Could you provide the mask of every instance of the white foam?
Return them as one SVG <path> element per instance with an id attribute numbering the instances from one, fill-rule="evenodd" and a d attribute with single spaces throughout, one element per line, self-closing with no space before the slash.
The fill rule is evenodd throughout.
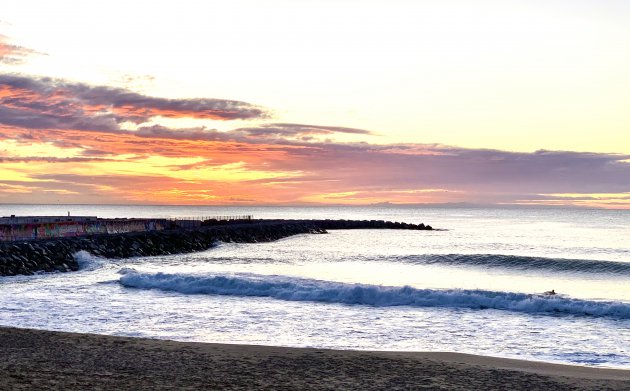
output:
<path id="1" fill-rule="evenodd" d="M 102 266 L 104 262 L 103 258 L 93 255 L 88 252 L 84 250 L 81 250 L 76 253 L 73 256 L 78 263 L 80 270 L 94 270 Z"/>
<path id="2" fill-rule="evenodd" d="M 156 289 L 187 294 L 201 294 L 266 297 L 291 301 L 308 301 L 357 305 L 367 305 L 383 307 L 393 306 L 441 307 L 480 309 L 494 309 L 529 313 L 552 314 L 562 314 L 578 316 L 597 316 L 630 319 L 630 304 L 620 302 L 583 300 L 556 296 L 530 295 L 522 293 L 476 290 L 452 289 L 445 290 L 431 289 L 419 289 L 408 286 L 397 287 L 343 283 L 287 277 L 244 274 L 232 275 L 197 275 L 154 273 L 143 273 L 127 268 L 119 280 L 123 286 L 144 289 Z"/>
<path id="3" fill-rule="evenodd" d="M 120 269 L 118 272 L 118 274 L 125 275 L 131 273 L 137 273 L 136 269 L 132 268 L 128 268 L 127 267 Z"/>

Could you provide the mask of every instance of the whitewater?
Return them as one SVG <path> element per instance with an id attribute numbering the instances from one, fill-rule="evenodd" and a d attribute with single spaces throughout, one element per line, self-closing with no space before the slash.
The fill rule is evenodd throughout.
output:
<path id="1" fill-rule="evenodd" d="M 467 208 L 357 207 L 210 207 L 1 205 L 1 214 L 65 214 L 69 208 L 74 215 L 87 214 L 102 217 L 170 217 L 251 214 L 258 218 L 323 218 L 378 219 L 433 225 L 437 231 L 354 230 L 294 236 L 270 243 L 242 244 L 220 243 L 205 252 L 126 259 L 102 259 L 85 252 L 76 254 L 82 269 L 74 273 L 41 274 L 33 276 L 0 277 L 0 325 L 190 341 L 373 350 L 450 351 L 581 365 L 630 368 L 630 211 L 546 208 Z M 544 294 L 553 288 L 557 295 Z"/>

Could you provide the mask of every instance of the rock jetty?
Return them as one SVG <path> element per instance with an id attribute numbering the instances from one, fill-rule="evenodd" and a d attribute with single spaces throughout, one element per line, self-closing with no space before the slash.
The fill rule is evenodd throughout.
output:
<path id="1" fill-rule="evenodd" d="M 189 229 L 178 228 L 155 231 L 91 235 L 86 236 L 0 243 L 0 276 L 23 275 L 31 275 L 38 272 L 65 272 L 79 270 L 79 264 L 74 255 L 82 250 L 94 255 L 107 258 L 124 258 L 185 253 L 207 250 L 220 241 L 242 243 L 268 242 L 295 235 L 308 233 L 321 234 L 329 230 L 352 229 L 383 229 L 432 230 L 431 226 L 375 220 L 252 220 L 247 222 L 237 221 L 204 221 L 200 227 Z"/>

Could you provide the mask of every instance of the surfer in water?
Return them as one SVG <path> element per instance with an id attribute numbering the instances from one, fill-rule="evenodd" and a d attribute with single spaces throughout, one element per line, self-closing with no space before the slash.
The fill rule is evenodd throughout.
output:
<path id="1" fill-rule="evenodd" d="M 552 296 L 556 295 L 556 293 L 554 289 L 550 290 L 552 291 L 547 291 L 543 293 L 543 295 L 548 296 Z"/>

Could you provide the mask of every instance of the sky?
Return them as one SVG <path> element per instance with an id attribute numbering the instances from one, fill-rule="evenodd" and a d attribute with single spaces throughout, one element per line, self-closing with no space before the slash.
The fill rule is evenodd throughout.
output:
<path id="1" fill-rule="evenodd" d="M 5 0 L 0 18 L 0 203 L 191 204 L 217 205 L 280 204 L 416 204 L 461 203 L 515 205 L 564 205 L 630 209 L 630 3 L 622 0 L 539 0 L 295 1 L 60 1 Z"/>

